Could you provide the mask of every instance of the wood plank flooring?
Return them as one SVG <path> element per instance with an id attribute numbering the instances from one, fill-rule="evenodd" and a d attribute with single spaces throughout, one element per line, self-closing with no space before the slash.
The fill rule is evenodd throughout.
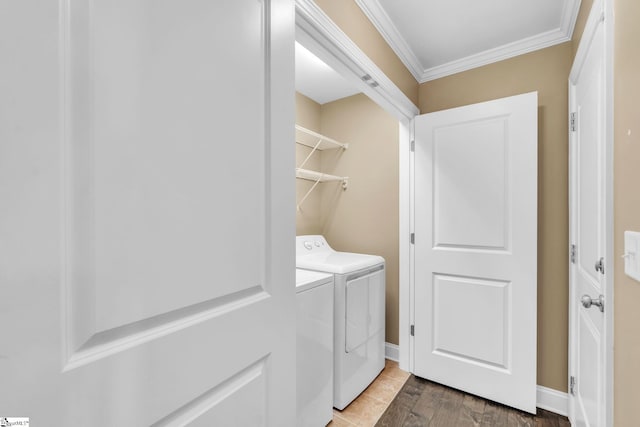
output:
<path id="1" fill-rule="evenodd" d="M 567 418 L 544 410 L 538 409 L 536 416 L 517 410 L 453 389 L 411 375 L 375 426 L 380 427 L 468 427 L 571 427 Z"/>

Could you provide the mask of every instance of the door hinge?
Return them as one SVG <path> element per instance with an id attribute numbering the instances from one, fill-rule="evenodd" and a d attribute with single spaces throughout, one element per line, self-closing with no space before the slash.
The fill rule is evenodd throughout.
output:
<path id="1" fill-rule="evenodd" d="M 574 376 L 570 376 L 570 382 L 569 384 L 570 394 L 575 396 L 575 394 L 576 380 Z"/>
<path id="2" fill-rule="evenodd" d="M 411 336 L 415 336 L 414 333 L 415 333 L 415 329 L 414 325 L 410 325 L 410 334 Z"/>
<path id="3" fill-rule="evenodd" d="M 411 233 L 410 236 L 410 240 L 411 244 L 415 244 L 415 233 Z"/>
<path id="4" fill-rule="evenodd" d="M 595 264 L 595 270 L 600 272 L 603 276 L 605 273 L 605 268 L 604 259 L 602 256 Z"/>
<path id="5" fill-rule="evenodd" d="M 577 121 L 576 113 L 574 112 L 573 111 L 570 115 L 570 128 L 571 132 L 575 132 L 576 131 Z"/>
<path id="6" fill-rule="evenodd" d="M 411 141 L 410 150 L 411 152 L 415 152 L 415 140 L 413 140 Z"/>
<path id="7" fill-rule="evenodd" d="M 576 246 L 577 245 L 573 244 L 570 247 L 570 262 L 574 264 L 576 263 Z"/>

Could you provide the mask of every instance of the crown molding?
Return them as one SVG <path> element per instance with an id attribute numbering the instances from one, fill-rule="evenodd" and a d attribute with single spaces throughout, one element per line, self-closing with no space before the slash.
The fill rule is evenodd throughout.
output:
<path id="1" fill-rule="evenodd" d="M 562 43 L 570 40 L 572 38 L 558 29 L 543 33 L 511 43 L 460 59 L 437 66 L 426 69 L 418 83 L 422 83 L 479 67 L 511 58 Z"/>
<path id="2" fill-rule="evenodd" d="M 565 0 L 559 28 L 472 55 L 440 65 L 429 68 L 424 67 L 406 41 L 401 35 L 378 0 L 355 0 L 358 5 L 408 69 L 418 82 L 422 83 L 479 67 L 545 48 L 571 40 L 580 7 L 581 0 Z"/>
<path id="3" fill-rule="evenodd" d="M 560 30 L 571 40 L 574 30 L 575 26 L 579 12 L 581 3 L 582 0 L 567 0 L 564 7 L 561 22 Z"/>
<path id="4" fill-rule="evenodd" d="M 414 77 L 418 82 L 424 72 L 424 67 L 413 51 L 397 29 L 395 25 L 384 9 L 377 0 L 354 0 L 357 4 L 385 40 Z"/>

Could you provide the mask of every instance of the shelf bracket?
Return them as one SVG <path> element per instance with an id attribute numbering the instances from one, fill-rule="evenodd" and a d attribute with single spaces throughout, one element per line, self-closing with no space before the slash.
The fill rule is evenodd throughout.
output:
<path id="1" fill-rule="evenodd" d="M 300 211 L 302 205 L 307 198 L 316 187 L 321 181 L 321 178 L 318 178 L 312 186 L 307 192 L 297 205 L 296 208 L 297 211 Z"/>
<path id="2" fill-rule="evenodd" d="M 298 168 L 303 168 L 304 166 L 307 162 L 317 150 L 319 146 L 322 142 L 322 139 L 319 139 L 308 155 Z"/>
<path id="3" fill-rule="evenodd" d="M 334 182 L 339 181 L 343 190 L 346 190 L 348 187 L 348 177 L 331 175 L 299 168 L 296 168 L 296 178 L 308 180 L 314 182 L 313 186 L 311 187 L 297 205 L 297 211 L 299 211 L 302 205 L 306 199 L 319 183 L 326 182 Z"/>

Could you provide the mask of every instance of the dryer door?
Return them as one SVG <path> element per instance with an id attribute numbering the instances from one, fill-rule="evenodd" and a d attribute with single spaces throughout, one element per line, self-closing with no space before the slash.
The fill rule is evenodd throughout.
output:
<path id="1" fill-rule="evenodd" d="M 348 353 L 355 350 L 368 341 L 368 339 L 384 329 L 385 313 L 385 275 L 384 266 L 380 265 L 368 270 L 355 273 L 347 277 L 346 289 L 345 342 L 345 351 Z"/>

